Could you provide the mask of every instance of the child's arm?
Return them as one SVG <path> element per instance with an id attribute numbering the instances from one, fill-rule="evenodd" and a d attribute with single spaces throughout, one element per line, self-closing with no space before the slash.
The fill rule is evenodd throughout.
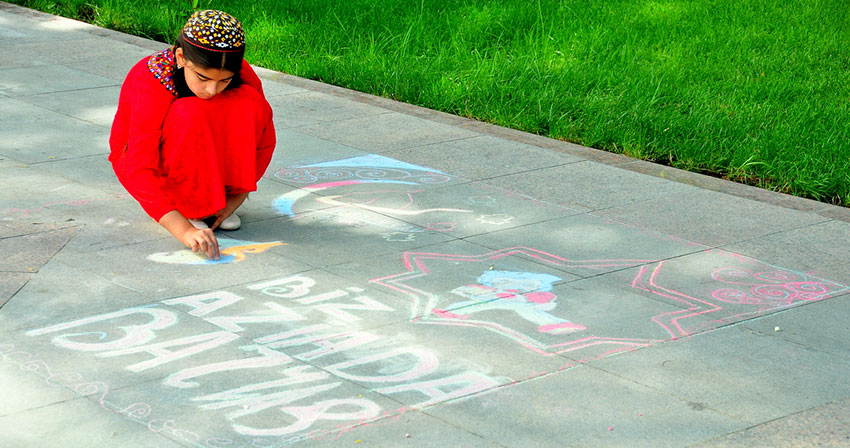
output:
<path id="1" fill-rule="evenodd" d="M 159 224 L 169 231 L 171 234 L 194 252 L 203 252 L 210 260 L 220 260 L 220 254 L 218 242 L 211 229 L 196 229 L 178 210 L 171 210 L 163 215 L 159 220 Z"/>

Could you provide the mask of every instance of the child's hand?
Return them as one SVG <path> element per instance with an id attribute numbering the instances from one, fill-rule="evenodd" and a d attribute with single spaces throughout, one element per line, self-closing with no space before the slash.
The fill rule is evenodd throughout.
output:
<path id="1" fill-rule="evenodd" d="M 197 229 L 193 227 L 186 231 L 180 239 L 183 244 L 190 248 L 194 252 L 202 252 L 211 260 L 220 260 L 219 244 L 211 229 Z"/>

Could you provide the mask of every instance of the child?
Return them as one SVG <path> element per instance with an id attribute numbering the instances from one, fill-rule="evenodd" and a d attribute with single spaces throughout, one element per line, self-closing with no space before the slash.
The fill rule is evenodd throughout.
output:
<path id="1" fill-rule="evenodd" d="M 233 213 L 256 187 L 271 159 L 275 144 L 275 136 L 271 108 L 264 96 L 260 80 L 244 59 L 245 37 L 241 22 L 223 11 L 205 10 L 194 13 L 184 27 L 174 46 L 143 59 L 132 68 L 122 86 L 117 111 L 111 131 L 109 159 L 120 182 L 148 214 L 186 246 L 197 252 L 203 252 L 209 259 L 218 260 L 221 255 L 213 229 L 233 230 L 241 225 L 239 217 Z"/>

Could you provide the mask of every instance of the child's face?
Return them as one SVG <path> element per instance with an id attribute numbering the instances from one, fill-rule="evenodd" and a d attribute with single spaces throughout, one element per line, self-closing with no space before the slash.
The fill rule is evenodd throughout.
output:
<path id="1" fill-rule="evenodd" d="M 175 56 L 177 64 L 184 67 L 184 74 L 186 83 L 188 87 L 198 98 L 205 99 L 210 99 L 223 91 L 229 85 L 236 73 L 228 70 L 208 68 L 197 65 L 185 59 L 181 47 L 175 50 Z"/>

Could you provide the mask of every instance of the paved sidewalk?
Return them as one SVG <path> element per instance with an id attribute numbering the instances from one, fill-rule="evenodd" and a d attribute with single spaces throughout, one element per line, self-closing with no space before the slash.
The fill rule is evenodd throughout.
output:
<path id="1" fill-rule="evenodd" d="M 116 180 L 107 161 L 107 138 L 121 82 L 132 64 L 165 45 L 0 3 L 0 391 L 0 447 L 223 447 L 332 446 L 399 447 L 730 446 L 850 446 L 850 215 L 849 210 L 708 178 L 258 69 L 274 111 L 280 145 L 258 191 L 242 209 L 243 229 L 218 234 L 228 256 L 212 264 L 185 250 L 143 212 Z"/>

